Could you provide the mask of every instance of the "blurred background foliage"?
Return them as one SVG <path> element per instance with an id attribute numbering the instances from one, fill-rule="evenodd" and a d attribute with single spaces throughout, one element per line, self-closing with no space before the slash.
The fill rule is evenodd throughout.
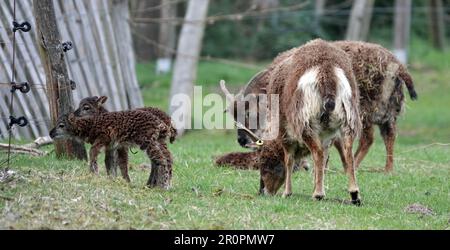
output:
<path id="1" fill-rule="evenodd" d="M 341 40 L 345 38 L 348 21 L 353 1 L 343 0 L 337 0 L 327 5 L 325 14 L 321 17 L 319 22 L 315 22 L 314 1 L 309 1 L 308 5 L 299 10 L 274 12 L 261 17 L 246 18 L 241 21 L 221 21 L 207 26 L 203 47 L 203 54 L 215 57 L 251 60 L 270 60 L 280 52 L 300 45 L 314 38 L 319 38 L 330 40 Z M 374 7 L 369 37 L 369 41 L 380 43 L 388 48 L 392 47 L 393 35 L 394 2 L 386 0 L 377 0 Z M 427 7 L 429 3 L 425 0 L 413 0 L 411 27 L 411 39 L 428 40 L 429 35 Z M 251 1 L 228 0 L 211 0 L 209 15 L 216 15 L 240 12 L 251 8 Z M 292 6 L 297 4 L 301 1 L 289 0 L 279 0 L 280 7 Z M 450 0 L 444 1 L 446 20 L 448 22 L 450 11 Z M 446 25 L 447 37 L 450 33 L 450 25 Z"/>

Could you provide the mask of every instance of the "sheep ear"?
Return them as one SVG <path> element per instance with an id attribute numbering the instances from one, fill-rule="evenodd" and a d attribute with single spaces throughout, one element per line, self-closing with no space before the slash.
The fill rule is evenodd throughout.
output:
<path id="1" fill-rule="evenodd" d="M 108 97 L 106 96 L 101 96 L 97 101 L 97 103 L 101 105 L 105 103 L 107 101 Z"/>

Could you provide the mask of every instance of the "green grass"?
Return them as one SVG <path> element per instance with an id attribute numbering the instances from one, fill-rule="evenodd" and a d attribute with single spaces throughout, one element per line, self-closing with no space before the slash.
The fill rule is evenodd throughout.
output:
<path id="1" fill-rule="evenodd" d="M 53 153 L 40 159 L 21 155 L 13 159 L 13 169 L 18 174 L 9 182 L 0 184 L 0 228 L 100 229 L 105 228 L 134 229 L 450 229 L 450 146 L 426 146 L 434 142 L 450 143 L 450 66 L 441 64 L 450 58 L 450 53 L 431 53 L 421 57 L 414 56 L 411 66 L 419 96 L 419 102 L 408 101 L 408 107 L 404 116 L 400 120 L 395 162 L 395 174 L 387 175 L 373 171 L 384 167 L 384 146 L 379 137 L 363 163 L 357 176 L 363 199 L 363 207 L 348 206 L 347 180 L 341 169 L 337 153 L 333 149 L 330 165 L 331 169 L 326 176 L 327 199 L 320 202 L 313 201 L 311 197 L 313 186 L 311 172 L 299 172 L 294 175 L 294 196 L 288 199 L 257 196 L 258 182 L 258 171 L 239 171 L 213 166 L 213 157 L 231 151 L 241 151 L 235 140 L 235 131 L 192 131 L 169 146 L 175 158 L 173 187 L 170 191 L 144 189 L 149 171 L 138 166 L 148 161 L 140 151 L 137 155 L 130 155 L 132 184 L 128 184 L 121 180 L 107 178 L 102 165 L 100 176 L 93 176 L 89 173 L 87 163 L 56 159 Z M 209 63 L 201 63 L 199 69 L 199 82 L 210 91 L 218 91 L 217 86 L 219 79 L 225 79 L 236 87 L 247 81 L 255 71 Z M 169 76 L 153 76 L 153 63 L 138 66 L 139 76 L 146 104 L 167 108 L 167 98 L 170 80 Z M 404 209 L 415 202 L 434 210 L 432 215 L 409 213 Z M 411 48 L 423 51 L 415 45 Z M 49 151 L 51 147 L 43 149 Z"/>

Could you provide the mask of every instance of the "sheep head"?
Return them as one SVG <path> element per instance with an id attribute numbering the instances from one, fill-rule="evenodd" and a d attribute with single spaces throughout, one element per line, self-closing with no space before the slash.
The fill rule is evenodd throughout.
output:
<path id="1" fill-rule="evenodd" d="M 72 136 L 73 134 L 73 128 L 72 124 L 70 120 L 73 119 L 72 115 L 64 114 L 57 119 L 56 126 L 51 130 L 49 136 L 53 139 L 66 139 Z"/>
<path id="2" fill-rule="evenodd" d="M 91 97 L 88 97 L 81 100 L 77 109 L 77 110 L 74 111 L 74 115 L 78 117 L 84 117 L 94 115 L 101 113 L 107 112 L 107 111 L 103 106 L 103 104 L 107 101 L 108 97 L 104 96 L 99 97 L 95 96 Z"/>

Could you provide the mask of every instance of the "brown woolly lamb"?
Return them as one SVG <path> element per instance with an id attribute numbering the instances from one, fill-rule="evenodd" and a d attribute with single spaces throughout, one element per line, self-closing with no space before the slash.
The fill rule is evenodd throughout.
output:
<path id="1" fill-rule="evenodd" d="M 255 163 L 260 158 L 259 153 L 258 151 L 255 151 L 251 152 L 238 152 L 230 153 L 223 155 L 219 157 L 215 160 L 215 164 L 218 166 L 231 166 L 237 169 L 250 170 L 258 170 Z"/>
<path id="2" fill-rule="evenodd" d="M 264 152 L 268 152 L 266 148 L 268 146 L 264 146 L 254 151 L 248 152 L 236 152 L 228 153 L 218 157 L 215 161 L 216 166 L 225 166 L 232 167 L 237 169 L 246 170 L 260 170 L 260 166 L 266 166 L 267 164 L 261 164 L 261 158 L 269 156 L 263 156 L 263 154 L 268 154 Z M 309 166 L 307 166 L 307 161 L 303 159 L 299 164 L 294 164 L 294 171 L 300 171 L 300 169 L 304 169 L 308 170 Z M 277 148 L 282 151 L 281 147 Z M 279 163 L 282 164 L 282 159 Z M 266 150 L 261 150 L 264 148 Z"/>
<path id="3" fill-rule="evenodd" d="M 96 115 L 108 112 L 108 110 L 103 106 L 109 97 L 103 96 L 100 97 L 94 96 L 92 97 L 88 97 L 81 100 L 77 108 L 74 112 L 75 116 L 80 117 L 87 117 Z M 173 125 L 170 117 L 163 111 L 157 108 L 151 107 L 146 107 L 135 109 L 138 110 L 148 112 L 156 116 L 161 122 L 170 127 L 170 134 L 169 132 L 170 143 L 174 142 L 176 138 L 177 132 Z M 117 162 L 118 162 L 116 149 L 112 148 L 108 148 L 108 146 L 105 150 L 105 166 L 107 170 L 108 175 L 116 175 Z M 151 173 L 156 173 L 158 169 L 153 169 Z M 156 174 L 151 177 L 157 178 Z"/>
<path id="4" fill-rule="evenodd" d="M 406 85 L 412 100 L 417 99 L 417 95 L 413 84 L 412 79 L 407 70 L 395 57 L 391 52 L 379 45 L 363 42 L 341 41 L 331 43 L 344 51 L 352 58 L 352 68 L 355 75 L 360 93 L 360 114 L 363 125 L 363 127 L 359 141 L 359 146 L 355 154 L 356 168 L 360 166 L 361 161 L 363 160 L 374 140 L 374 125 L 378 125 L 386 147 L 386 160 L 385 171 L 390 172 L 393 168 L 393 162 L 396 122 L 398 116 L 400 115 L 404 105 L 404 97 L 402 83 Z M 257 74 L 245 87 L 239 95 L 257 94 L 266 93 L 266 89 L 269 82 L 270 76 L 276 65 L 290 57 L 295 52 L 295 48 L 279 55 L 267 69 Z M 238 142 L 244 147 L 252 143 L 253 138 L 243 129 L 238 129 Z M 338 139 L 335 144 L 343 160 L 342 144 Z M 252 132 L 256 134 L 260 134 L 261 129 L 253 129 Z M 237 97 L 234 106 L 242 105 Z M 245 106 L 246 111 L 253 108 Z M 247 121 L 241 123 L 248 125 Z"/>
<path id="5" fill-rule="evenodd" d="M 165 140 L 169 137 L 170 131 L 170 127 L 163 123 L 153 114 L 143 111 L 136 110 L 132 111 L 112 112 L 102 113 L 95 116 L 85 117 L 77 117 L 73 114 L 67 115 L 62 115 L 58 120 L 56 127 L 50 131 L 51 138 L 72 137 L 77 137 L 88 143 L 92 144 L 89 154 L 90 156 L 90 168 L 92 172 L 98 173 L 97 159 L 98 155 L 103 147 L 117 148 L 120 169 L 124 178 L 129 181 L 128 170 L 128 147 L 137 146 L 146 153 L 152 162 L 156 165 L 154 169 L 158 168 L 158 173 L 152 172 L 147 183 L 148 187 L 159 187 L 167 189 L 170 187 L 172 175 L 172 156 L 167 147 Z M 153 178 L 157 174 L 159 178 Z"/>

